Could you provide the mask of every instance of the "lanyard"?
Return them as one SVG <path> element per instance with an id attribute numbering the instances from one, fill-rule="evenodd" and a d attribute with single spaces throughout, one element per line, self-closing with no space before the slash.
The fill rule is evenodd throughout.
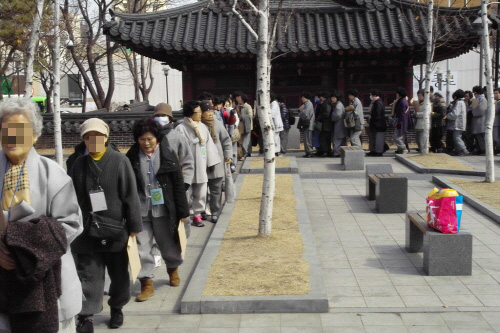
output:
<path id="1" fill-rule="evenodd" d="M 148 174 L 149 180 L 149 184 L 150 184 L 154 181 L 156 181 L 157 185 L 160 186 L 160 184 L 156 177 L 154 170 L 154 168 L 152 160 L 153 156 L 149 159 L 149 170 Z"/>
<path id="2" fill-rule="evenodd" d="M 14 202 L 15 196 L 19 187 L 23 174 L 25 166 L 25 162 L 24 162 L 21 169 L 20 174 L 18 177 L 14 193 L 9 207 L 8 208 L 8 221 L 6 222 L 10 223 L 10 214 L 12 206 Z M 4 179 L 2 183 L 2 187 L 1 198 L 3 200 L 4 191 L 5 181 L 5 174 L 7 173 L 9 165 L 9 163 L 7 162 L 4 174 Z"/>

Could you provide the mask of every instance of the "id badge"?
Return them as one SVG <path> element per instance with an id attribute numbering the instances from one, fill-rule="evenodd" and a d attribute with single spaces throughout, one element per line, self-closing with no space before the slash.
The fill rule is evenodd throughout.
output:
<path id="1" fill-rule="evenodd" d="M 161 188 L 156 188 L 158 189 L 152 189 L 150 190 L 151 198 L 151 202 L 153 206 L 156 205 L 164 204 L 164 202 L 162 190 Z"/>
<path id="2" fill-rule="evenodd" d="M 107 208 L 105 196 L 104 192 L 101 190 L 97 191 L 93 191 L 89 192 L 90 199 L 92 208 L 92 212 L 97 212 L 107 210 Z"/>
<path id="3" fill-rule="evenodd" d="M 201 146 L 201 154 L 203 158 L 206 158 L 207 157 L 206 146 Z"/>

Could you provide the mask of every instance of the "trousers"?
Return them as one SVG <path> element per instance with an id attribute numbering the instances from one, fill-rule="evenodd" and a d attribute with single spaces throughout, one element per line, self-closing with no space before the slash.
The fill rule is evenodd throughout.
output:
<path id="1" fill-rule="evenodd" d="M 188 203 L 195 215 L 200 215 L 205 210 L 207 195 L 207 183 L 193 183 L 189 188 L 187 194 Z"/>
<path id="2" fill-rule="evenodd" d="M 222 193 L 223 177 L 220 178 L 208 179 L 209 197 L 209 201 L 208 199 L 211 215 L 219 217 L 222 204 Z"/>
<path id="3" fill-rule="evenodd" d="M 289 130 L 284 130 L 280 132 L 279 131 L 280 142 L 281 148 L 280 146 L 280 151 L 281 153 L 285 153 L 287 152 L 288 140 L 288 136 Z"/>
<path id="4" fill-rule="evenodd" d="M 175 268 L 183 263 L 179 243 L 178 245 L 173 236 L 169 230 L 165 220 L 167 217 L 153 217 L 150 210 L 147 216 L 142 217 L 143 225 L 143 231 L 137 235 L 137 239 L 139 254 L 142 268 L 138 276 L 139 279 L 150 279 L 154 278 L 153 272 L 155 268 L 155 263 L 154 256 L 152 252 L 153 245 L 155 241 L 163 259 L 165 261 L 167 268 Z"/>
<path id="5" fill-rule="evenodd" d="M 319 141 L 320 147 L 319 149 L 320 153 L 332 154 L 332 131 L 321 131 L 319 135 Z"/>
<path id="6" fill-rule="evenodd" d="M 312 154 L 313 150 L 312 143 L 312 132 L 314 131 L 308 130 L 304 130 L 303 137 L 304 135 L 304 143 L 305 153 L 308 154 Z"/>
<path id="7" fill-rule="evenodd" d="M 371 128 L 369 131 L 369 151 L 372 152 L 380 153 L 384 153 L 385 133 L 386 132 L 378 132 L 374 129 Z"/>
<path id="8" fill-rule="evenodd" d="M 346 129 L 349 138 L 351 143 L 351 146 L 361 147 L 361 141 L 360 136 L 362 131 L 356 131 L 353 129 Z"/>
<path id="9" fill-rule="evenodd" d="M 466 146 L 462 138 L 462 131 L 456 130 L 453 131 L 454 147 L 455 151 L 459 152 L 459 153 L 465 150 L 466 150 Z"/>
<path id="10" fill-rule="evenodd" d="M 244 157 L 250 154 L 251 154 L 252 150 L 251 133 L 250 131 L 249 133 L 242 134 L 242 152 Z"/>
<path id="11" fill-rule="evenodd" d="M 405 134 L 400 134 L 401 130 L 396 128 L 394 130 L 393 137 L 394 143 L 397 147 L 397 150 L 401 152 L 405 151 L 406 149 L 405 138 Z"/>
<path id="12" fill-rule="evenodd" d="M 424 130 L 415 130 L 416 142 L 419 150 L 422 151 L 424 144 L 424 139 L 425 141 L 424 134 Z"/>
<path id="13" fill-rule="evenodd" d="M 120 309 L 127 304 L 131 297 L 130 292 L 129 262 L 126 248 L 122 251 L 118 252 L 104 252 L 89 254 L 73 254 L 75 261 L 77 272 L 82 285 L 84 297 L 82 309 L 80 315 L 92 315 L 101 312 L 103 307 L 103 301 L 105 274 L 106 267 L 111 281 L 109 292 L 108 306 Z"/>

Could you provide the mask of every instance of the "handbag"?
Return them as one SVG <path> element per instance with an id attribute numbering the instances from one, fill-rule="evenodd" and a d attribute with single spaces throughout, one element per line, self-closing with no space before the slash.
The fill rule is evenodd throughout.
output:
<path id="1" fill-rule="evenodd" d="M 320 122 L 316 122 L 314 125 L 314 130 L 317 131 L 321 131 L 322 129 L 322 123 Z"/>
<path id="2" fill-rule="evenodd" d="M 122 240 L 123 236 L 123 232 L 125 227 L 125 220 L 120 221 L 100 215 L 94 213 L 90 213 L 88 220 L 88 236 L 95 239 L 101 240 L 118 241 Z"/>
<path id="3" fill-rule="evenodd" d="M 395 128 L 398 126 L 399 120 L 398 118 L 394 117 L 393 117 L 389 119 L 389 126 Z"/>
<path id="4" fill-rule="evenodd" d="M 296 120 L 295 116 L 294 116 L 292 111 L 289 111 L 289 125 L 291 126 L 295 124 Z"/>
<path id="5" fill-rule="evenodd" d="M 459 196 L 455 190 L 451 189 L 440 189 L 434 188 L 426 199 L 426 204 L 427 222 L 429 226 L 443 233 L 458 233 L 460 230 L 460 223 L 462 214 L 463 196 Z"/>

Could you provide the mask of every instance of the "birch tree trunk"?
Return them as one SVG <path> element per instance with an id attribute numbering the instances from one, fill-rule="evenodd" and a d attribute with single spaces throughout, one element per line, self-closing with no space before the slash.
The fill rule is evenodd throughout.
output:
<path id="1" fill-rule="evenodd" d="M 61 128 L 60 101 L 60 32 L 59 28 L 60 16 L 60 10 L 58 0 L 53 0 L 54 18 L 54 33 L 55 35 L 53 53 L 54 62 L 53 67 L 54 65 L 53 73 L 54 77 L 53 100 L 53 109 L 54 131 L 54 141 L 56 162 L 63 167 L 62 137 Z"/>
<path id="2" fill-rule="evenodd" d="M 26 54 L 25 80 L 24 95 L 26 97 L 32 97 L 32 90 L 34 70 L 33 69 L 34 59 L 39 40 L 40 29 L 44 6 L 44 0 L 36 0 L 36 8 L 34 16 Z"/>
<path id="3" fill-rule="evenodd" d="M 270 113 L 270 76 L 271 70 L 269 46 L 269 0 L 260 0 L 258 6 L 259 11 L 258 18 L 258 37 L 257 46 L 258 50 L 257 57 L 257 113 L 262 131 L 264 148 L 264 177 L 261 203 L 259 219 L 259 235 L 267 237 L 271 236 L 273 207 L 275 188 L 275 158 L 274 135 L 274 127 Z"/>
<path id="4" fill-rule="evenodd" d="M 430 95 L 430 91 L 431 71 L 432 73 L 431 65 L 433 57 L 434 51 L 434 46 L 433 31 L 434 17 L 433 8 L 434 4 L 433 0 L 429 0 L 428 5 L 427 38 L 427 52 L 425 68 L 426 68 L 425 81 L 425 91 L 423 109 L 424 132 L 423 135 L 423 145 L 421 150 L 421 154 L 429 154 L 429 142 L 431 119 L 430 117 L 431 113 L 431 105 L 429 97 Z"/>
<path id="5" fill-rule="evenodd" d="M 494 163 L 494 147 L 492 133 L 495 114 L 495 102 L 493 93 L 492 72 L 489 37 L 489 21 L 487 17 L 487 8 L 488 0 L 481 0 L 481 16 L 483 27 L 481 45 L 483 49 L 484 60 L 486 72 L 486 82 L 487 92 L 486 90 L 488 105 L 486 112 L 485 129 L 485 146 L 486 166 L 485 181 L 491 183 L 495 182 Z"/>

